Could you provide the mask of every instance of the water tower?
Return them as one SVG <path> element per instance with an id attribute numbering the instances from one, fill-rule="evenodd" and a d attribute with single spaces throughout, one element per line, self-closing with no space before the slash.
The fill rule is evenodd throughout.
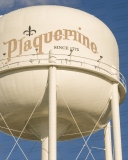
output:
<path id="1" fill-rule="evenodd" d="M 16 137 L 31 140 L 42 141 L 42 160 L 56 160 L 56 142 L 74 139 L 86 136 L 95 132 L 105 127 L 105 152 L 106 160 L 112 160 L 110 129 L 110 120 L 112 117 L 115 156 L 115 160 L 122 160 L 119 109 L 119 105 L 124 101 L 126 93 L 126 82 L 124 77 L 119 71 L 119 59 L 117 43 L 112 33 L 106 25 L 94 16 L 79 10 L 66 7 L 56 6 L 37 6 L 17 10 L 0 17 L 0 104 L 0 111 L 1 115 L 0 120 L 1 131 Z M 13 149 L 18 142 L 14 145 Z M 87 145 L 85 141 L 85 146 Z"/>

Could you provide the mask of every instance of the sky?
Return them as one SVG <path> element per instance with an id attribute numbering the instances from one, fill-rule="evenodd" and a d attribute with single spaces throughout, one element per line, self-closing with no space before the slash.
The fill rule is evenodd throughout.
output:
<path id="1" fill-rule="evenodd" d="M 0 0 L 0 15 L 3 15 L 15 10 L 22 8 L 31 6 L 44 5 L 57 5 L 70 7 L 82 10 L 91 14 L 95 16 L 105 23 L 110 29 L 113 33 L 117 41 L 119 49 L 120 67 L 120 71 L 128 81 L 128 0 L 112 0 L 114 1 L 108 0 L 107 1 L 101 0 L 70 0 L 72 1 L 66 0 L 10 0 Z M 81 148 L 83 143 L 84 143 L 82 139 L 73 140 L 68 142 L 58 142 L 57 144 L 58 148 L 57 155 L 58 156 L 57 160 L 75 160 Z M 128 107 L 128 96 L 126 96 L 125 100 L 120 106 L 120 116 L 121 130 L 122 150 L 123 160 L 128 160 Z M 93 146 L 98 148 L 92 148 L 92 153 L 96 160 L 105 160 L 104 147 L 104 141 L 103 128 L 101 131 L 96 133 L 92 135 L 88 143 L 89 146 L 95 145 Z M 28 159 L 33 160 L 41 160 L 41 146 L 40 142 L 28 141 L 20 139 L 19 142 L 20 145 L 26 155 L 29 155 Z M 14 140 L 12 137 L 0 132 L 0 159 L 5 160 L 14 144 Z M 25 160 L 24 156 L 17 145 L 8 160 Z M 85 147 L 78 160 L 85 160 L 89 150 Z M 88 160 L 93 160 L 92 155 L 89 155 Z M 85 137 L 86 140 L 89 137 Z M 113 139 L 112 141 L 112 147 L 113 145 Z M 96 149 L 101 148 L 103 149 Z"/>

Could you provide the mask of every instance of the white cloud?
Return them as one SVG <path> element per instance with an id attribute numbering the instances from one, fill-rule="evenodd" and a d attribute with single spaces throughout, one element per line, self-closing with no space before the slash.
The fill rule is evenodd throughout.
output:
<path id="1" fill-rule="evenodd" d="M 34 0 L 36 1 L 32 0 L 20 0 L 20 3 L 27 6 L 35 5 L 40 4 L 45 5 L 43 4 L 48 4 L 49 1 L 52 1 L 50 0 Z M 55 0 L 53 0 L 53 1 L 54 1 Z"/>
<path id="2" fill-rule="evenodd" d="M 1 9 L 10 8 L 14 6 L 15 2 L 15 0 L 0 0 L 0 7 Z"/>
<path id="3" fill-rule="evenodd" d="M 58 0 L 0 0 L 0 9 L 4 9 L 2 10 L 7 9 L 9 9 L 15 7 L 19 7 L 20 9 L 20 6 L 27 6 L 38 5 L 42 5 L 40 4 L 44 5 L 53 4 L 51 3 L 55 4 L 59 4 L 60 1 Z"/>
<path id="4" fill-rule="evenodd" d="M 70 6 L 76 4 L 82 0 L 77 1 L 79 0 L 71 0 L 73 1 L 67 0 L 0 0 L 0 10 L 5 10 L 13 8 L 17 8 L 17 9 L 22 7 L 26 7 L 36 5 L 61 5 Z"/>

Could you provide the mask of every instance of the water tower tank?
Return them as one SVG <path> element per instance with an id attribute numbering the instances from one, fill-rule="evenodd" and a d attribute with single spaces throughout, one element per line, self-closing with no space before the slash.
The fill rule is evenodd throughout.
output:
<path id="1" fill-rule="evenodd" d="M 93 131 L 93 133 L 105 126 L 111 118 L 111 106 L 112 86 L 113 82 L 119 82 L 119 103 L 121 104 L 125 97 L 126 89 L 125 80 L 119 71 L 119 56 L 117 43 L 112 33 L 106 25 L 94 16 L 82 11 L 66 7 L 54 6 L 36 6 L 17 10 L 0 17 L 0 111 L 12 132 L 14 136 L 18 137 L 28 120 L 35 106 L 37 105 L 37 107 L 32 115 L 21 136 L 22 139 L 37 140 L 42 139 L 48 135 L 48 82 L 48 70 L 50 65 L 53 64 L 57 69 L 57 84 L 57 129 L 58 141 L 74 139 L 81 137 L 75 122 L 76 121 L 84 137 Z M 10 135 L 10 133 L 2 118 L 0 118 L 0 130 Z M 49 64 L 49 51 L 52 50 L 52 60 Z M 96 123 L 101 115 L 102 116 L 94 130 L 93 129 Z M 73 116 L 70 115 L 69 108 Z"/>

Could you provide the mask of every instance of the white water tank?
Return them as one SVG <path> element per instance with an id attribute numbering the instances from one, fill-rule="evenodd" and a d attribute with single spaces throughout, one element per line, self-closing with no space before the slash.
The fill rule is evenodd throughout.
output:
<path id="1" fill-rule="evenodd" d="M 81 137 L 77 127 L 67 108 L 65 101 L 68 105 L 80 129 L 84 136 L 89 135 L 102 113 L 102 116 L 94 132 L 104 127 L 111 118 L 111 107 L 110 102 L 112 91 L 112 83 L 115 81 L 120 83 L 119 94 L 121 104 L 125 97 L 125 83 L 121 82 L 119 78 L 120 74 L 117 70 L 119 70 L 119 56 L 117 43 L 112 33 L 104 23 L 92 15 L 79 10 L 66 7 L 56 6 L 36 6 L 17 10 L 5 15 L 0 18 L 0 111 L 14 135 L 18 137 L 37 103 L 39 102 L 38 106 L 32 116 L 21 137 L 25 139 L 36 140 L 42 139 L 48 135 L 48 86 L 47 88 L 49 61 L 49 50 L 54 50 L 57 69 L 57 100 L 58 140 L 67 140 Z M 1 131 L 10 134 L 2 118 L 0 116 L 0 121 Z M 42 95 L 45 90 L 44 96 Z"/>

